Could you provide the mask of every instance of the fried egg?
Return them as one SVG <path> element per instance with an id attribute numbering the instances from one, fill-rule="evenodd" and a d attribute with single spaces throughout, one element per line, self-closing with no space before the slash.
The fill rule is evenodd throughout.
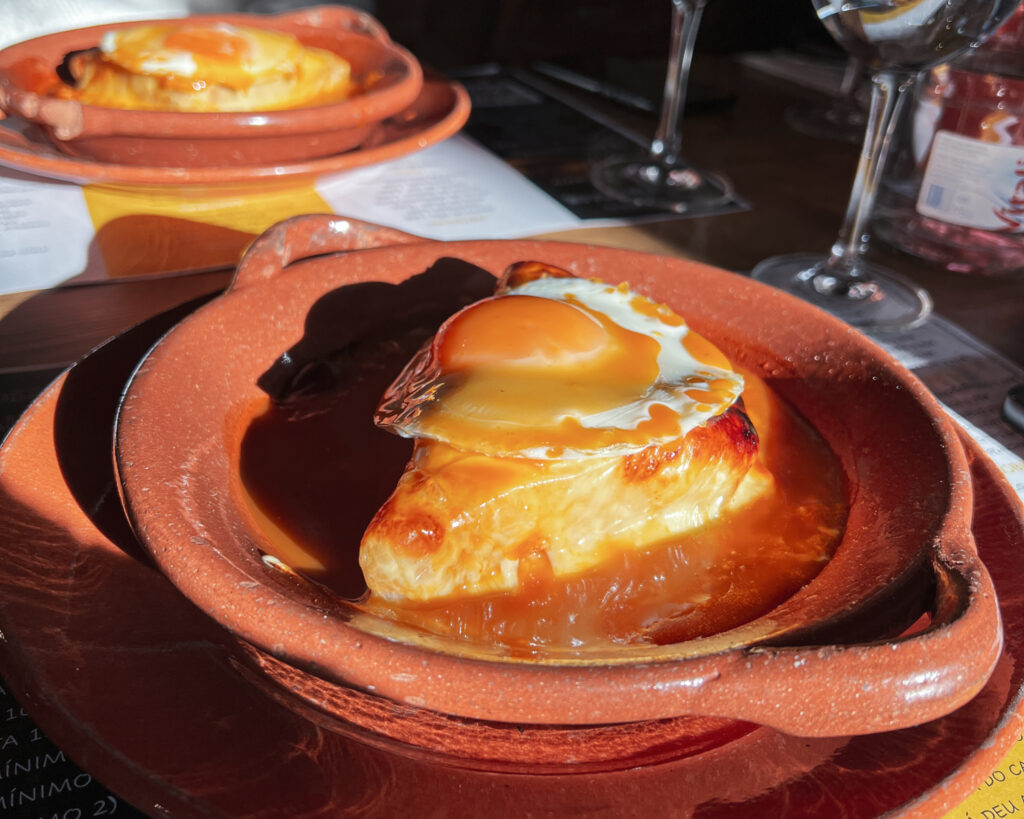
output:
<path id="1" fill-rule="evenodd" d="M 361 543 L 360 564 L 370 591 L 381 600 L 429 602 L 522 592 L 602 566 L 624 554 L 657 547 L 720 518 L 738 496 L 744 504 L 771 491 L 771 476 L 755 467 L 759 438 L 738 400 L 745 384 L 724 355 L 672 310 L 622 286 L 578 278 L 543 263 L 528 262 L 512 266 L 501 279 L 496 295 L 467 307 L 447 320 L 386 393 L 376 419 L 379 424 L 416 441 L 413 456 L 394 491 L 369 524 Z"/>
<path id="2" fill-rule="evenodd" d="M 108 60 L 132 73 L 168 77 L 177 77 L 190 82 L 215 78 L 217 83 L 236 88 L 245 88 L 260 77 L 272 72 L 292 69 L 302 59 L 303 46 L 293 37 L 275 32 L 237 27 L 224 23 L 211 25 L 193 24 L 153 25 L 108 32 L 102 39 L 100 49 Z"/>
<path id="3" fill-rule="evenodd" d="M 495 456 L 547 459 L 628 454 L 675 440 L 726 411 L 742 393 L 743 381 L 719 350 L 691 329 L 674 311 L 620 285 L 578 278 L 544 276 L 505 289 L 495 296 L 470 306 L 450 318 L 389 390 L 377 414 L 378 424 L 406 437 L 438 441 L 461 450 Z"/>
<path id="4" fill-rule="evenodd" d="M 228 24 L 185 21 L 144 25 L 110 31 L 104 35 L 98 49 L 80 55 L 70 66 L 77 85 L 72 96 L 87 104 L 119 108 L 208 112 L 266 110 L 297 107 L 342 99 L 348 94 L 351 70 L 347 61 L 332 52 L 303 45 L 295 36 L 282 32 Z"/>

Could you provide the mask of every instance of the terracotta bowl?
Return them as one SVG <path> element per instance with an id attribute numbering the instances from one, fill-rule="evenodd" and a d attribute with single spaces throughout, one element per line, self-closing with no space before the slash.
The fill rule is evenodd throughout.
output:
<path id="1" fill-rule="evenodd" d="M 412 55 L 391 41 L 379 23 L 365 13 L 342 7 L 322 6 L 271 16 L 239 14 L 199 15 L 192 19 L 272 29 L 292 34 L 305 44 L 334 51 L 350 61 L 354 79 L 376 78 L 366 91 L 334 104 L 278 111 L 226 113 L 193 113 L 121 110 L 82 104 L 73 100 L 60 100 L 44 93 L 68 53 L 97 46 L 104 31 L 141 25 L 140 20 L 72 30 L 24 41 L 0 51 L 0 113 L 18 115 L 43 127 L 60 150 L 72 156 L 118 164 L 163 167 L 233 166 L 291 162 L 337 154 L 355 148 L 370 136 L 381 121 L 405 109 L 418 97 L 423 81 L 421 67 Z"/>
<path id="2" fill-rule="evenodd" d="M 613 747 L 615 723 L 639 723 L 679 728 L 671 717 L 703 724 L 676 737 L 742 731 L 740 720 L 807 736 L 867 733 L 909 726 L 946 714 L 973 697 L 988 678 L 1001 651 L 1002 631 L 991 581 L 974 548 L 970 516 L 972 496 L 968 467 L 954 427 L 921 383 L 863 335 L 802 302 L 735 274 L 682 260 L 577 244 L 534 241 L 429 242 L 390 230 L 331 216 L 306 216 L 274 226 L 249 249 L 228 292 L 189 317 L 153 348 L 126 388 L 116 429 L 116 465 L 126 509 L 138 536 L 163 571 L 200 608 L 254 648 L 245 672 L 282 691 L 327 722 L 420 745 L 452 743 L 471 756 L 476 736 L 498 737 L 510 748 L 525 726 L 547 730 L 548 751 L 565 739 L 553 729 L 603 731 Z M 255 406 L 284 382 L 302 385 L 344 367 L 346 345 L 358 344 L 367 333 L 383 338 L 412 311 L 449 311 L 493 285 L 490 275 L 527 258 L 630 286 L 673 307 L 737 363 L 758 373 L 818 430 L 840 461 L 850 497 L 847 527 L 833 558 L 812 581 L 769 613 L 731 630 L 688 642 L 525 661 L 423 635 L 363 614 L 350 600 L 304 578 L 269 555 L 269 538 L 244 501 L 239 462 L 241 443 Z M 357 507 L 362 486 L 378 480 L 388 461 L 355 434 L 338 468 L 353 471 L 353 494 L 335 501 Z M 429 269 L 434 277 L 428 290 L 403 283 Z M 459 733 L 469 720 L 477 734 Z M 653 731 L 651 749 L 665 737 Z"/>

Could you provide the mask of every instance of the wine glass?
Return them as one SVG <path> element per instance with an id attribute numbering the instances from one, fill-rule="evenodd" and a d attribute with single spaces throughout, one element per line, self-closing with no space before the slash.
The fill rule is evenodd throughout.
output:
<path id="1" fill-rule="evenodd" d="M 795 131 L 815 138 L 835 139 L 848 142 L 856 142 L 862 140 L 867 121 L 866 111 L 856 98 L 864 70 L 863 61 L 851 56 L 846 63 L 838 92 L 827 105 L 815 104 L 799 104 L 789 106 L 784 113 L 785 122 Z"/>
<path id="2" fill-rule="evenodd" d="M 894 121 L 918 72 L 950 60 L 986 39 L 1017 6 L 1021 0 L 810 0 L 828 31 L 850 55 L 863 61 L 871 73 L 873 87 L 864 143 L 845 217 L 830 254 L 798 253 L 769 258 L 756 265 L 751 276 L 794 294 L 821 307 L 856 326 L 882 328 L 912 327 L 926 319 L 933 305 L 927 292 L 912 282 L 864 258 L 869 241 L 868 223 Z"/>
<path id="3" fill-rule="evenodd" d="M 683 111 L 694 46 L 702 14 L 709 0 L 671 0 L 672 8 L 670 52 L 659 124 L 646 155 L 614 156 L 596 163 L 591 171 L 591 180 L 596 188 L 612 198 L 641 206 L 669 210 L 679 213 L 707 211 L 728 201 L 732 195 L 730 185 L 720 176 L 697 170 L 681 159 L 680 117 Z"/>

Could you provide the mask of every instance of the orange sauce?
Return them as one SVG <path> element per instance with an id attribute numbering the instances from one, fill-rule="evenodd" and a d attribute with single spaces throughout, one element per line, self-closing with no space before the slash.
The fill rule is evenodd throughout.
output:
<path id="1" fill-rule="evenodd" d="M 358 568 L 358 548 L 363 529 L 394 486 L 410 454 L 411 443 L 375 428 L 370 420 L 378 398 L 412 350 L 396 348 L 384 353 L 391 358 L 367 367 L 341 392 L 323 395 L 284 407 L 266 403 L 257 408 L 241 447 L 240 468 L 247 497 L 275 557 L 376 614 L 426 631 L 466 642 L 499 645 L 511 654 L 526 656 L 547 651 L 640 643 L 670 643 L 723 631 L 764 614 L 808 583 L 830 558 L 844 527 L 846 505 L 842 476 L 833 454 L 807 423 L 761 381 L 748 373 L 743 402 L 762 440 L 758 459 L 774 478 L 775 490 L 694 533 L 639 551 L 625 550 L 595 569 L 573 577 L 555 578 L 549 567 L 524 561 L 520 592 L 413 605 L 394 605 L 368 594 Z"/>
<path id="2" fill-rule="evenodd" d="M 42 95 L 49 94 L 61 86 L 61 81 L 50 62 L 40 57 L 31 57 L 19 60 L 8 66 L 5 72 L 9 80 L 10 87 L 23 89 L 32 93 Z"/>

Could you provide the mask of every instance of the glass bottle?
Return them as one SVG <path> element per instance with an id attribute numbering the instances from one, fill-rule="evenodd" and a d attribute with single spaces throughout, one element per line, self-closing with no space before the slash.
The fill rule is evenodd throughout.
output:
<path id="1" fill-rule="evenodd" d="M 958 273 L 1002 275 L 1024 272 L 1024 6 L 1020 7 L 987 42 L 953 62 L 921 74 L 914 97 L 894 132 L 889 164 L 884 173 L 872 227 L 874 233 L 893 246 Z"/>

